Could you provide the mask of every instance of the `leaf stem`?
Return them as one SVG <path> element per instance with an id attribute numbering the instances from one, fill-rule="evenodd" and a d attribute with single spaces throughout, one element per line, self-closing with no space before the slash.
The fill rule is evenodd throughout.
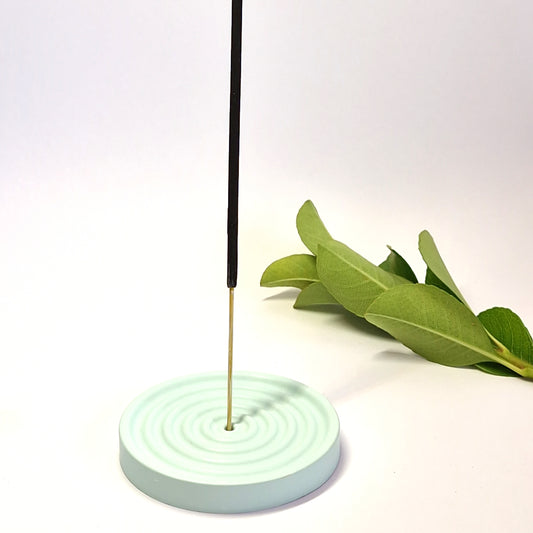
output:
<path id="1" fill-rule="evenodd" d="M 515 355 L 504 345 L 488 331 L 484 328 L 495 348 L 493 358 L 493 360 L 507 367 L 523 377 L 533 379 L 533 366 L 529 364 Z"/>

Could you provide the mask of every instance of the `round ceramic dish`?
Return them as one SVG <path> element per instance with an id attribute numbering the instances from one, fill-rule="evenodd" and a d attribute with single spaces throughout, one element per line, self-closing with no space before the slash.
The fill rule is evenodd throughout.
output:
<path id="1" fill-rule="evenodd" d="M 326 398 L 301 383 L 279 376 L 248 372 L 236 372 L 233 378 L 233 431 L 226 431 L 226 374 L 221 372 L 184 376 L 151 388 L 139 396 L 127 407 L 120 421 L 120 463 L 127 478 L 139 489 L 155 499 L 180 508 L 213 513 L 236 513 L 254 511 L 281 505 L 308 494 L 324 483 L 334 472 L 340 457 L 339 421 L 334 409 Z"/>

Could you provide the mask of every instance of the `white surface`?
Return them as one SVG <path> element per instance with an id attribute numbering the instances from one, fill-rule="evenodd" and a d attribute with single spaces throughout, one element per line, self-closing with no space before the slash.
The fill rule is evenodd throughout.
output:
<path id="1" fill-rule="evenodd" d="M 332 234 L 375 262 L 383 259 L 390 243 L 423 273 L 416 249 L 417 233 L 426 227 L 433 235 L 460 288 L 476 312 L 495 305 L 509 306 L 533 329 L 532 272 L 533 65 L 532 3 L 513 1 L 357 2 L 323 1 L 245 1 L 239 286 L 236 292 L 235 368 L 277 373 L 306 383 L 330 398 L 341 418 L 343 455 L 339 471 L 318 493 L 278 510 L 235 517 L 210 516 L 174 509 L 146 498 L 123 477 L 118 462 L 118 419 L 131 399 L 150 385 L 190 372 L 224 369 L 226 356 L 225 219 L 229 69 L 229 1 L 160 1 L 2 1 L 0 111 L 0 458 L 0 524 L 2 531 L 157 532 L 215 530 L 221 533 L 291 531 L 530 532 L 533 461 L 531 457 L 533 383 L 427 363 L 393 341 L 376 336 L 346 316 L 292 310 L 292 292 L 261 289 L 257 284 L 265 265 L 285 254 L 304 251 L 293 226 L 297 210 L 306 198 L 313 199 Z"/>

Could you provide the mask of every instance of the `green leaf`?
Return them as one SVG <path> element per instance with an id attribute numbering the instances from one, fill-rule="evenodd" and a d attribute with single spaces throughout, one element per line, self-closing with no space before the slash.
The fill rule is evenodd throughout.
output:
<path id="1" fill-rule="evenodd" d="M 533 364 L 533 340 L 528 330 L 518 315 L 509 309 L 501 307 L 495 307 L 479 313 L 478 317 L 485 328 L 491 335 L 517 357 L 529 364 Z"/>
<path id="2" fill-rule="evenodd" d="M 519 374 L 508 368 L 498 363 L 490 361 L 491 362 L 482 362 L 475 365 L 478 369 L 486 373 L 494 375 L 509 377 L 519 377 Z"/>
<path id="3" fill-rule="evenodd" d="M 379 267 L 386 271 L 400 276 L 414 283 L 418 282 L 416 276 L 410 266 L 401 255 L 388 245 L 390 252 L 388 256 L 385 261 L 380 264 Z"/>
<path id="4" fill-rule="evenodd" d="M 465 306 L 447 293 L 435 287 L 421 284 L 396 286 L 384 293 L 371 304 L 367 310 L 365 317 L 369 322 L 383 329 L 418 354 L 431 361 L 450 366 L 458 367 L 467 366 L 486 361 L 494 360 L 492 343 L 478 318 Z"/>
<path id="5" fill-rule="evenodd" d="M 468 307 L 468 305 L 452 278 L 438 250 L 432 237 L 428 231 L 424 229 L 419 236 L 419 250 L 428 268 L 426 276 L 426 284 L 433 285 L 445 290 L 454 296 Z"/>
<path id="6" fill-rule="evenodd" d="M 348 310 L 359 316 L 363 316 L 370 303 L 386 290 L 396 285 L 409 283 L 406 279 L 386 271 L 373 264 L 339 241 L 331 240 L 318 245 L 317 264 L 317 269 L 320 280 L 335 299 Z"/>
<path id="7" fill-rule="evenodd" d="M 446 285 L 433 273 L 429 267 L 428 267 L 426 271 L 425 280 L 425 284 L 434 286 L 443 290 L 455 298 L 459 301 L 461 301 L 451 289 Z"/>
<path id="8" fill-rule="evenodd" d="M 319 305 L 340 305 L 331 294 L 330 294 L 322 283 L 317 282 L 309 285 L 302 290 L 298 296 L 294 304 L 294 308 L 299 309 Z"/>
<path id="9" fill-rule="evenodd" d="M 269 265 L 262 275 L 260 285 L 264 287 L 275 287 L 288 286 L 302 289 L 315 282 L 319 281 L 316 266 L 316 258 L 308 254 L 295 254 L 278 260 Z"/>
<path id="10" fill-rule="evenodd" d="M 301 239 L 305 245 L 313 254 L 317 255 L 319 245 L 324 243 L 332 239 L 331 235 L 330 235 L 319 216 L 314 204 L 309 200 L 307 200 L 300 209 L 297 215 L 296 222 L 297 230 Z"/>

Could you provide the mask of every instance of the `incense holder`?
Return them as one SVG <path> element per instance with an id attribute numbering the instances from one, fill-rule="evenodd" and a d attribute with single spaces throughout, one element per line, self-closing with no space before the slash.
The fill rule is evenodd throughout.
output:
<path id="1" fill-rule="evenodd" d="M 326 398 L 305 385 L 284 377 L 252 372 L 236 372 L 233 378 L 233 431 L 226 431 L 226 375 L 223 371 L 185 376 L 157 385 L 138 396 L 125 410 L 120 422 L 120 461 L 124 474 L 138 489 L 157 500 L 180 508 L 211 513 L 241 513 L 271 508 L 296 500 L 321 486 L 335 472 L 340 456 L 340 429 L 337 414 Z"/>

